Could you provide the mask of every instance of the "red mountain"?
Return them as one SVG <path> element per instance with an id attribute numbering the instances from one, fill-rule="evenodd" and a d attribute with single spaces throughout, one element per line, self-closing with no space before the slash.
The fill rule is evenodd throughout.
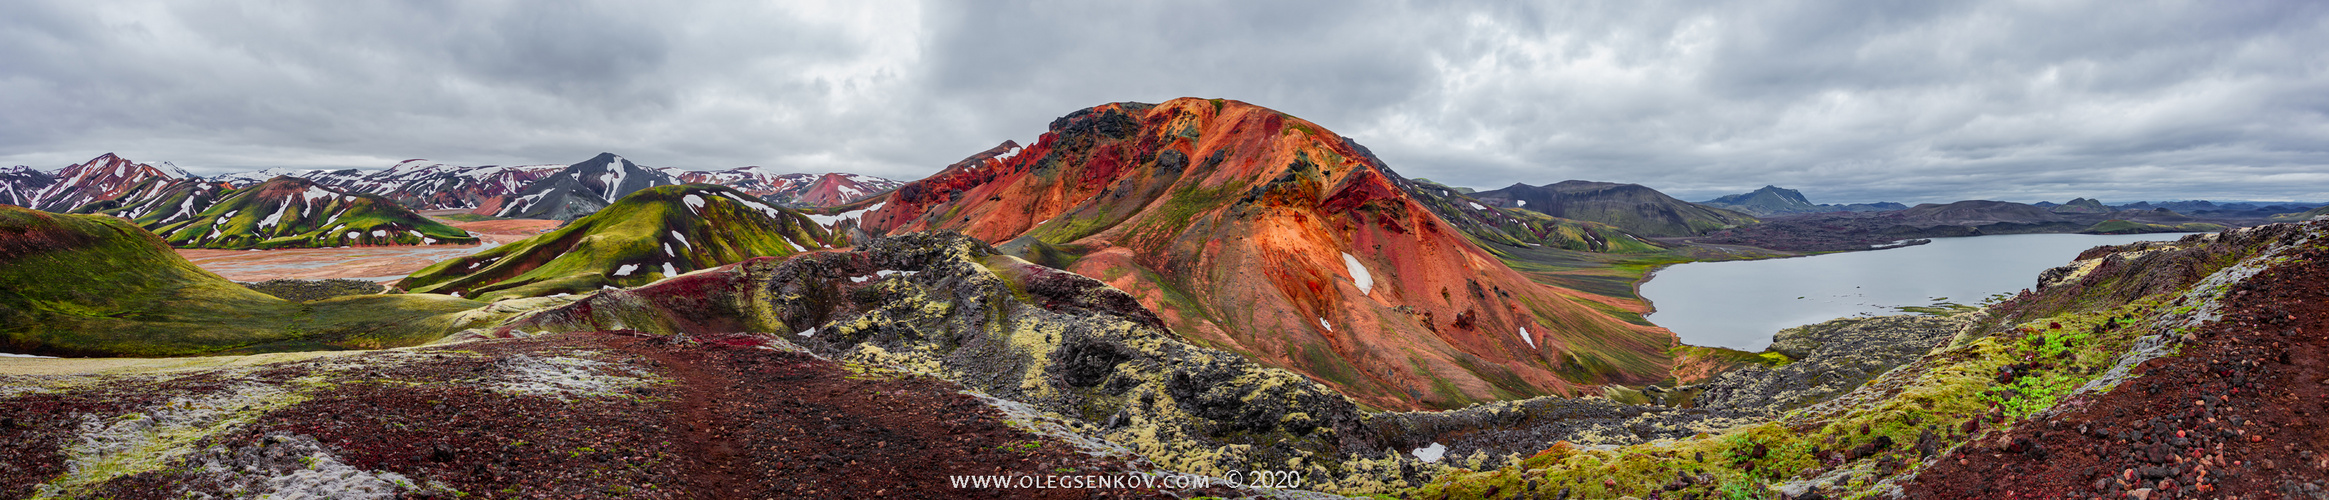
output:
<path id="1" fill-rule="evenodd" d="M 1594 295 L 1539 285 L 1506 266 L 1396 187 L 1401 180 L 1366 149 L 1311 122 L 1238 101 L 1183 98 L 1161 104 L 1117 103 L 1086 109 L 1056 120 L 1039 140 L 1023 149 L 1007 143 L 904 186 L 862 217 L 867 231 L 897 233 L 933 229 L 957 230 L 1044 263 L 1103 280 L 1133 294 L 1183 336 L 1308 375 L 1378 408 L 1452 407 L 1475 401 L 1591 392 L 1598 383 L 1647 382 L 1665 378 L 1670 332 L 1629 324 L 1593 310 Z"/>

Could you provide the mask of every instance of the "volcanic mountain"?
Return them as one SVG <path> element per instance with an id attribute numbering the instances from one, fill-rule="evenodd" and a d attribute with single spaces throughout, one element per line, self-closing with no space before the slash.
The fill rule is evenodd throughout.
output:
<path id="1" fill-rule="evenodd" d="M 1183 98 L 1161 104 L 1115 103 L 1082 110 L 1056 120 L 1038 142 L 1023 148 L 998 147 L 899 188 L 881 207 L 863 212 L 863 226 L 875 234 L 941 229 L 958 231 L 1127 290 L 1184 336 L 1311 376 L 1371 404 L 1385 408 L 1448 407 L 1471 401 L 1579 393 L 1606 382 L 1646 382 L 1664 378 L 1671 335 L 1656 328 L 1628 324 L 1592 310 L 1593 296 L 1538 285 L 1505 265 L 1397 187 L 1398 178 L 1362 147 L 1313 123 L 1238 101 Z"/>
<path id="2" fill-rule="evenodd" d="M 1687 203 L 1641 185 L 1571 180 L 1542 186 L 1517 184 L 1501 189 L 1474 193 L 1472 197 L 1497 206 L 1527 209 L 1555 217 L 1606 223 L 1636 234 L 1651 236 L 1687 236 L 1757 222 L 1753 217 L 1741 213 Z"/>
<path id="3" fill-rule="evenodd" d="M 2056 213 L 2109 213 L 2117 210 L 2103 204 L 2096 200 L 2084 198 L 2076 198 L 2066 203 L 2051 207 L 2047 207 L 2049 211 Z"/>
<path id="4" fill-rule="evenodd" d="M 787 207 L 832 207 L 857 201 L 892 190 L 903 183 L 893 180 L 856 174 L 838 173 L 813 174 L 805 173 L 780 173 L 766 167 L 749 166 L 715 171 L 681 171 L 675 178 L 680 182 L 694 184 L 715 184 L 728 186 L 738 190 Z"/>
<path id="5" fill-rule="evenodd" d="M 156 220 L 148 226 L 176 247 L 233 249 L 397 245 L 474 244 L 479 240 L 465 232 L 418 215 L 402 206 L 376 196 L 345 194 L 300 178 L 278 177 L 266 183 L 218 193 L 218 199 L 197 214 Z"/>
<path id="6" fill-rule="evenodd" d="M 1905 205 L 1889 202 L 1850 204 L 1812 204 L 1799 191 L 1768 185 L 1753 192 L 1723 196 L 1698 204 L 1719 208 L 1734 210 L 1757 216 L 1767 216 L 1804 213 L 1881 211 L 1907 209 Z"/>
<path id="7" fill-rule="evenodd" d="M 1659 244 L 1635 236 L 1608 224 L 1554 217 L 1522 208 L 1489 206 L 1464 191 L 1427 181 L 1398 178 L 1396 174 L 1385 172 L 1404 193 L 1429 209 L 1443 221 L 1451 223 L 1481 244 L 1527 245 L 1597 253 L 1621 253 L 1654 251 L 1662 248 Z"/>
<path id="8" fill-rule="evenodd" d="M 664 278 L 762 256 L 783 256 L 829 246 L 830 234 L 807 217 L 721 185 L 678 185 L 645 188 L 555 231 L 430 266 L 404 279 L 400 286 L 416 292 L 443 293 L 486 299 L 592 292 L 603 288 L 639 286 Z"/>
<path id="9" fill-rule="evenodd" d="M 34 194 L 28 202 L 19 206 L 52 212 L 70 212 L 84 204 L 116 198 L 133 186 L 152 178 L 198 180 L 199 178 L 168 163 L 158 166 L 133 162 L 109 152 L 86 162 L 66 167 L 53 175 L 54 181 Z"/>
<path id="10" fill-rule="evenodd" d="M 513 218 L 573 220 L 591 214 L 625 196 L 649 187 L 675 184 L 671 176 L 661 170 L 644 167 L 610 153 L 601 153 L 591 159 L 568 166 L 554 174 L 526 186 L 524 190 L 497 205 L 489 204 L 478 208 L 477 213 Z"/>
<path id="11" fill-rule="evenodd" d="M 157 236 L 116 217 L 58 214 L 0 205 L 0 351 L 60 355 L 161 356 L 237 351 L 243 352 L 412 346 L 441 337 L 453 320 L 442 315 L 479 307 L 481 303 L 427 295 L 363 295 L 297 304 L 256 292 L 203 270 L 180 257 Z"/>

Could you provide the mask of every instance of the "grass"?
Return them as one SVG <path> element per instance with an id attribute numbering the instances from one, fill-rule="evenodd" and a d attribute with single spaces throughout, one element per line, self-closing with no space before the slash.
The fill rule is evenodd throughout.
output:
<path id="1" fill-rule="evenodd" d="M 426 295 L 364 295 L 299 304 L 261 294 L 200 269 L 177 255 L 152 234 L 112 217 L 45 214 L 12 207 L 0 207 L 0 234 L 17 233 L 26 241 L 60 239 L 54 245 L 0 258 L 0 321 L 0 346 L 19 352 L 109 356 L 176 356 L 233 352 L 244 353 L 418 345 L 441 335 L 447 314 L 480 307 L 483 303 Z"/>

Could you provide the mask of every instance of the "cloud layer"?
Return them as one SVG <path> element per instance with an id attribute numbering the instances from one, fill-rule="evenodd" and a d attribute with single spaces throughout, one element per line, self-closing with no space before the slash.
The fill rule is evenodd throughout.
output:
<path id="1" fill-rule="evenodd" d="M 1305 117 L 1367 144 L 1405 175 L 1485 188 L 1580 179 L 1642 183 L 1693 200 L 1774 184 L 1803 190 L 1817 202 L 2196 198 L 2329 201 L 2329 54 L 2329 9 L 2317 2 L 1807 2 L 1770 0 L 1716 4 L 1643 2 L 1447 5 L 1443 2 L 975 2 L 706 3 L 674 8 L 629 2 L 0 3 L 0 146 L 0 163 L 53 168 L 112 151 L 143 161 L 172 161 L 203 174 L 282 166 L 378 168 L 414 156 L 461 164 L 570 163 L 607 150 L 656 166 L 704 169 L 754 165 L 913 179 L 1005 139 L 1030 140 L 1054 117 L 1102 102 L 1231 97 Z"/>

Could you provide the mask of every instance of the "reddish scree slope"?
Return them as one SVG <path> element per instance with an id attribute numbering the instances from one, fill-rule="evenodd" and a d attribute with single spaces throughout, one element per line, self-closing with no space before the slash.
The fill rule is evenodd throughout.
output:
<path id="1" fill-rule="evenodd" d="M 1665 377 L 1672 335 L 1661 329 L 1627 324 L 1581 305 L 1583 293 L 1540 286 L 1504 265 L 1393 186 L 1390 172 L 1364 148 L 1305 120 L 1243 102 L 1186 98 L 1159 104 L 1115 103 L 1082 110 L 1051 123 L 1051 130 L 1027 148 L 999 147 L 903 187 L 863 218 L 869 231 L 897 233 L 933 229 L 955 230 L 1011 249 L 1031 247 L 1059 258 L 1049 260 L 1132 293 L 1182 335 L 1308 375 L 1373 406 L 1390 409 L 1457 406 L 1475 401 L 1587 392 L 1597 383 L 1654 381 Z"/>

